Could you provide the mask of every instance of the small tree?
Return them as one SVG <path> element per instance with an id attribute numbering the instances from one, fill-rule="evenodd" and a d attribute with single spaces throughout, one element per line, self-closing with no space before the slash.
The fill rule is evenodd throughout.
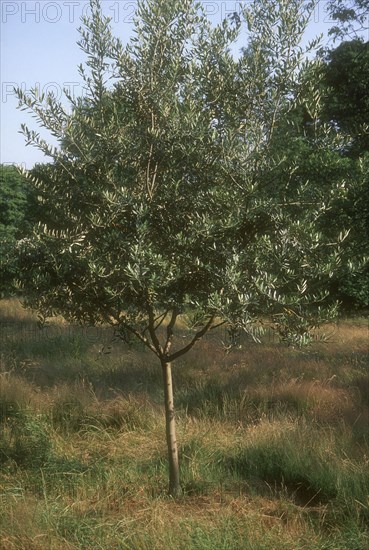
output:
<path id="1" fill-rule="evenodd" d="M 33 237 L 20 244 L 21 277 L 29 305 L 48 317 L 59 312 L 71 321 L 111 324 L 120 336 L 133 335 L 156 355 L 162 367 L 169 466 L 169 493 L 174 496 L 181 494 L 172 386 L 172 363 L 189 351 L 207 332 L 226 322 L 252 333 L 253 322 L 268 313 L 289 338 L 288 324 L 304 340 L 311 324 L 304 312 L 307 305 L 319 312 L 322 295 L 311 295 L 309 289 L 322 291 L 329 273 L 335 269 L 340 258 L 336 248 L 315 229 L 336 193 L 335 186 L 325 187 L 312 198 L 307 178 L 294 178 L 293 170 L 288 181 L 276 181 L 272 175 L 282 163 L 287 171 L 292 160 L 276 137 L 298 102 L 311 101 L 313 91 L 298 80 L 304 53 L 298 44 L 309 17 L 305 1 L 267 0 L 253 4 L 212 28 L 199 5 L 190 0 L 139 0 L 132 39 L 125 48 L 111 33 L 108 20 L 102 15 L 98 0 L 91 0 L 92 15 L 84 19 L 79 45 L 87 56 L 86 65 L 79 68 L 86 87 L 85 98 L 70 98 L 71 113 L 53 98 L 18 92 L 21 106 L 31 111 L 58 139 L 61 146 L 54 150 L 35 132 L 22 126 L 28 143 L 33 143 L 54 160 L 29 176 L 37 190 L 47 224 L 40 222 Z M 249 32 L 248 46 L 236 60 L 229 51 L 246 24 Z M 176 339 L 178 316 L 192 320 L 187 342 Z M 326 147 L 335 147 L 326 134 Z"/>

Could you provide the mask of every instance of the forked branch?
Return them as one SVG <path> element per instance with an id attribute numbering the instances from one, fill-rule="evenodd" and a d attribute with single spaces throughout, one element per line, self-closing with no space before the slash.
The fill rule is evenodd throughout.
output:
<path id="1" fill-rule="evenodd" d="M 216 315 L 212 315 L 209 320 L 206 324 L 201 330 L 197 332 L 189 344 L 183 348 L 177 351 L 168 357 L 167 358 L 167 362 L 172 362 L 179 357 L 187 353 L 196 343 L 199 340 L 209 331 L 214 321 Z"/>

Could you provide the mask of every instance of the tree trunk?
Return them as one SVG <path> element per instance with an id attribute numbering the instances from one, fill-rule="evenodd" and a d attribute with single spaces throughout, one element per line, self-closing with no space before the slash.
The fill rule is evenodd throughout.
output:
<path id="1" fill-rule="evenodd" d="M 162 366 L 164 389 L 165 410 L 166 426 L 166 435 L 168 452 L 169 474 L 169 494 L 174 497 L 179 497 L 182 493 L 179 478 L 179 469 L 178 450 L 176 436 L 174 406 L 172 376 L 172 367 L 171 363 L 162 361 Z"/>

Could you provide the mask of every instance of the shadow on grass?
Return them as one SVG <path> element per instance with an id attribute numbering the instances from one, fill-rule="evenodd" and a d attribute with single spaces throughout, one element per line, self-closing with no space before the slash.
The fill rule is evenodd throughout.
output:
<path id="1" fill-rule="evenodd" d="M 369 485 L 369 474 L 362 465 L 351 459 L 343 451 L 343 459 L 338 459 L 337 452 L 334 461 L 328 450 L 326 456 L 320 456 L 314 448 L 314 442 L 310 443 L 313 448 L 304 450 L 294 443 L 276 441 L 260 443 L 241 450 L 232 457 L 225 458 L 224 463 L 225 468 L 244 481 L 248 482 L 252 491 L 262 495 L 271 495 L 287 499 L 304 508 L 330 504 L 331 508 L 336 508 L 342 512 L 342 518 L 345 514 L 360 517 L 364 524 L 369 520 L 369 510 L 367 506 L 367 489 Z"/>
<path id="2" fill-rule="evenodd" d="M 327 477 L 324 486 L 320 484 L 311 476 L 311 472 L 291 469 L 280 453 L 261 448 L 252 448 L 244 451 L 236 457 L 228 458 L 225 462 L 230 471 L 243 480 L 247 480 L 252 493 L 264 496 L 284 497 L 303 507 L 312 507 L 327 503 L 338 496 L 334 483 Z"/>

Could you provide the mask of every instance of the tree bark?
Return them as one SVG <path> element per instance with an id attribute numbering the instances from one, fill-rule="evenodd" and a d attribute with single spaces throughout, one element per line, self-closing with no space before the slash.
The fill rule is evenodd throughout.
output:
<path id="1" fill-rule="evenodd" d="M 166 436 L 168 452 L 169 474 L 169 494 L 174 497 L 179 497 L 182 493 L 179 476 L 179 468 L 178 449 L 176 435 L 173 393 L 172 374 L 172 364 L 169 362 L 162 361 L 162 368 L 164 388 L 165 413 L 166 425 Z"/>

